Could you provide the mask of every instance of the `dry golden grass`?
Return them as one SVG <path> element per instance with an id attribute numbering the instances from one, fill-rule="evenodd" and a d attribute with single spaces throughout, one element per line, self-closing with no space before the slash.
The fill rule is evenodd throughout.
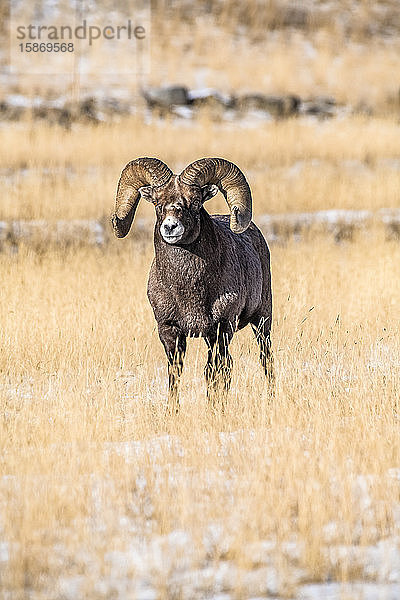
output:
<path id="1" fill-rule="evenodd" d="M 246 128 L 235 125 L 219 124 L 203 118 L 188 127 L 170 120 L 146 124 L 138 119 L 129 119 L 114 124 L 99 126 L 77 126 L 69 131 L 56 127 L 20 124 L 0 129 L 0 160 L 3 168 L 1 219 L 58 218 L 100 218 L 110 215 L 118 175 L 123 165 L 137 156 L 158 156 L 178 172 L 192 160 L 205 156 L 223 156 L 239 164 L 246 174 L 253 189 L 255 214 L 306 211 L 330 208 L 376 209 L 383 206 L 392 207 L 399 204 L 399 174 L 397 158 L 400 154 L 400 126 L 390 119 L 349 118 L 318 123 L 301 119 L 261 124 L 256 128 Z M 208 205 L 209 212 L 227 211 L 224 200 L 220 197 Z M 153 216 L 153 208 L 142 203 L 138 214 Z"/>
<path id="2" fill-rule="evenodd" d="M 107 252 L 83 249 L 65 253 L 24 251 L 12 256 L 0 255 L 0 274 L 2 282 L 0 368 L 1 423 L 0 482 L 1 524 L 2 563 L 1 586 L 5 598 L 204 598 L 207 590 L 226 589 L 236 599 L 267 592 L 268 569 L 275 569 L 276 581 L 268 589 L 289 597 L 302 581 L 384 580 L 384 571 L 363 570 L 362 553 L 367 546 L 399 534 L 397 470 L 400 464 L 400 448 L 398 432 L 400 380 L 399 315 L 400 281 L 398 277 L 399 244 L 383 243 L 378 231 L 373 238 L 341 246 L 325 240 L 272 248 L 275 309 L 273 339 L 276 359 L 277 397 L 270 403 L 250 330 L 238 333 L 232 345 L 234 376 L 226 416 L 212 414 L 206 405 L 202 371 L 206 353 L 201 341 L 192 340 L 184 369 L 181 413 L 174 419 L 165 415 L 166 365 L 144 289 L 152 251 L 135 243 L 116 241 Z M 353 547 L 354 559 L 339 546 Z M 155 593 L 142 593 L 147 584 Z"/>

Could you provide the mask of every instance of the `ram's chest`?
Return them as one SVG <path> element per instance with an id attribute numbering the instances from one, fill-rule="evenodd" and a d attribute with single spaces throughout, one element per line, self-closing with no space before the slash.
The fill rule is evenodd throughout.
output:
<path id="1" fill-rule="evenodd" d="M 196 294 L 196 288 L 192 288 L 192 294 L 182 294 L 177 298 L 175 307 L 179 314 L 179 321 L 183 329 L 187 335 L 204 335 L 219 322 L 224 319 L 229 319 L 232 314 L 239 313 L 237 306 L 238 302 L 238 294 L 235 292 L 225 292 L 214 297 L 201 293 Z"/>
<path id="2" fill-rule="evenodd" d="M 212 324 L 212 317 L 206 293 L 201 284 L 196 285 L 196 282 L 192 282 L 192 285 L 181 291 L 174 297 L 175 310 L 177 314 L 180 325 L 183 331 L 188 335 L 192 335 L 196 336 L 203 335 L 209 330 Z"/>
<path id="3" fill-rule="evenodd" d="M 157 321 L 176 323 L 186 335 L 203 336 L 210 332 L 221 319 L 230 319 L 241 312 L 239 293 L 235 290 L 230 290 L 227 282 L 223 282 L 215 256 L 211 263 L 203 258 L 180 250 L 169 250 L 168 256 L 163 256 L 164 260 L 153 266 L 149 283 L 149 298 L 154 310 Z"/>

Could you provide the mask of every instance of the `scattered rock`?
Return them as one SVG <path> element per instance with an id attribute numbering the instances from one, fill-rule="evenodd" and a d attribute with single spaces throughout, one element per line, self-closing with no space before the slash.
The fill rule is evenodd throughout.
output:
<path id="1" fill-rule="evenodd" d="M 0 101 L 0 120 L 10 121 L 17 121 L 24 117 L 31 118 L 35 120 L 43 120 L 51 124 L 58 124 L 64 127 L 69 128 L 73 122 L 79 121 L 89 123 L 97 123 L 104 120 L 103 112 L 107 112 L 110 117 L 123 112 L 129 113 L 129 107 L 124 106 L 123 109 L 115 100 L 111 98 L 104 100 L 102 104 L 94 97 L 87 97 L 80 101 L 69 101 L 65 98 L 61 98 L 56 100 L 51 100 L 35 97 L 31 99 L 18 95 L 9 95 Z"/>
<path id="2" fill-rule="evenodd" d="M 257 94 L 246 94 L 239 98 L 237 102 L 238 108 L 242 111 L 255 110 L 264 111 L 272 116 L 276 118 L 286 118 L 298 114 L 301 101 L 299 97 L 294 95 L 280 96 Z"/>
<path id="3" fill-rule="evenodd" d="M 387 209 L 383 208 L 385 209 L 380 209 L 379 214 L 381 219 L 384 224 L 386 229 L 387 239 L 395 241 L 400 241 L 400 211 L 396 209 Z"/>
<path id="4" fill-rule="evenodd" d="M 90 122 L 98 122 L 99 120 L 97 109 L 97 105 L 95 97 L 89 97 L 81 102 L 78 108 L 79 112 L 79 116 L 82 120 Z"/>
<path id="5" fill-rule="evenodd" d="M 190 105 L 188 89 L 183 86 L 167 86 L 165 87 L 158 87 L 150 88 L 142 92 L 147 103 L 150 108 L 155 108 L 155 107 L 167 109 L 176 106 Z"/>
<path id="6" fill-rule="evenodd" d="M 300 110 L 300 114 L 316 116 L 320 118 L 327 118 L 335 116 L 337 113 L 337 107 L 335 99 L 330 97 L 315 97 L 317 98 L 305 100 L 306 101 L 301 102 Z"/>
<path id="7" fill-rule="evenodd" d="M 211 88 L 202 88 L 204 89 L 190 90 L 188 93 L 188 99 L 191 106 L 196 107 L 203 108 L 205 107 L 212 110 L 216 109 L 231 109 L 235 107 L 235 98 L 232 96 L 223 94 L 218 91 Z"/>
<path id="8" fill-rule="evenodd" d="M 44 120 L 51 124 L 58 124 L 66 128 L 70 127 L 73 120 L 73 116 L 69 108 L 64 108 L 40 106 L 36 106 L 32 108 L 32 117 L 36 120 Z"/>
<path id="9" fill-rule="evenodd" d="M 19 120 L 22 116 L 24 112 L 24 107 L 19 106 L 10 104 L 5 100 L 0 101 L 0 119 L 7 121 L 15 121 Z"/>

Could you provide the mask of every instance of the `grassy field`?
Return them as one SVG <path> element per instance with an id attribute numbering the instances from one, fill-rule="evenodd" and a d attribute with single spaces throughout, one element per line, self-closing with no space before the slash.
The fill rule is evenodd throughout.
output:
<path id="1" fill-rule="evenodd" d="M 222 156 L 238 164 L 246 174 L 253 189 L 255 214 L 319 210 L 328 208 L 373 209 L 399 206 L 400 176 L 398 158 L 400 154 L 400 124 L 392 119 L 350 117 L 321 123 L 300 119 L 261 124 L 255 128 L 229 124 L 222 125 L 206 119 L 200 119 L 189 126 L 169 120 L 161 121 L 155 119 L 147 124 L 140 119 L 129 119 L 113 124 L 98 126 L 77 125 L 69 132 L 61 128 L 27 123 L 0 129 L 0 153 L 3 193 L 0 219 L 27 219 L 34 218 L 59 219 L 108 217 L 112 210 L 116 183 L 120 170 L 130 160 L 139 156 L 156 156 L 165 161 L 177 173 L 190 162 L 203 156 Z M 227 211 L 222 195 L 218 195 L 208 206 L 210 212 Z M 146 203 L 142 203 L 137 214 L 151 217 L 154 209 Z"/>
<path id="2" fill-rule="evenodd" d="M 181 413 L 172 419 L 165 414 L 166 365 L 144 289 L 153 249 L 135 243 L 117 242 L 105 252 L 93 249 L 36 253 L 23 249 L 15 256 L 0 255 L 2 286 L 0 368 L 0 394 L 2 403 L 0 471 L 1 527 L 1 589 L 3 598 L 204 598 L 212 592 L 224 591 L 237 599 L 270 593 L 293 598 L 298 585 L 308 582 L 366 580 L 386 583 L 392 568 L 389 553 L 380 561 L 367 561 L 371 546 L 384 543 L 395 549 L 399 532 L 399 405 L 400 380 L 398 244 L 385 242 L 377 235 L 368 240 L 341 246 L 325 239 L 272 248 L 275 314 L 273 335 L 277 380 L 276 398 L 270 402 L 250 330 L 238 333 L 231 347 L 235 364 L 232 389 L 225 416 L 211 414 L 206 404 L 202 373 L 206 353 L 202 341 L 191 341 L 183 377 Z"/>

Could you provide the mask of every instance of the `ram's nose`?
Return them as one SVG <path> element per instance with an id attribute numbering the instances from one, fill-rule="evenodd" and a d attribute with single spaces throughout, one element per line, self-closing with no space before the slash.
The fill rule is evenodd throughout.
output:
<path id="1" fill-rule="evenodd" d="M 173 234 L 176 230 L 178 226 L 178 223 L 176 222 L 164 222 L 163 226 L 164 228 L 165 233 L 168 235 L 173 235 Z"/>
<path id="2" fill-rule="evenodd" d="M 162 224 L 160 228 L 160 232 L 165 241 L 169 243 L 175 243 L 180 240 L 184 232 L 184 228 L 181 222 L 177 219 L 168 215 Z"/>

